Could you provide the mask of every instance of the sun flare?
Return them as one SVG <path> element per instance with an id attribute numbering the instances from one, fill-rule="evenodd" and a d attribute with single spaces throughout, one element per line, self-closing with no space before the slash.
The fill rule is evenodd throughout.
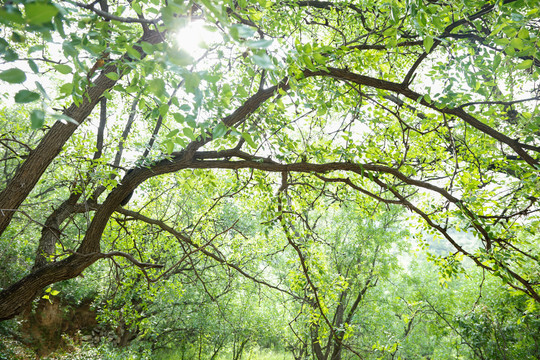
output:
<path id="1" fill-rule="evenodd" d="M 212 31 L 203 21 L 193 21 L 181 29 L 176 34 L 176 40 L 180 49 L 185 51 L 195 58 L 200 57 L 206 50 L 211 45 L 222 41 L 222 37 L 216 31 Z"/>

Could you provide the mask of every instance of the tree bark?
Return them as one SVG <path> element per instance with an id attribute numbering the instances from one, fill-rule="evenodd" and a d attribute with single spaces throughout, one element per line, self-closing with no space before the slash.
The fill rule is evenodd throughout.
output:
<path id="1" fill-rule="evenodd" d="M 47 264 L 43 266 L 1 292 L 0 293 L 0 321 L 12 318 L 20 313 L 32 300 L 38 296 L 40 291 L 47 286 L 60 281 L 70 279 L 79 275 L 82 271 L 93 263 L 100 257 L 99 254 L 82 255 L 80 254 L 74 254 L 61 261 Z"/>

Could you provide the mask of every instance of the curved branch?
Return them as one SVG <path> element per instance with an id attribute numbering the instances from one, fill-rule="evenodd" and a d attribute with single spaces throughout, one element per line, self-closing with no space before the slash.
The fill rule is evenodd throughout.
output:
<path id="1" fill-rule="evenodd" d="M 120 256 L 125 258 L 140 268 L 163 268 L 164 266 L 165 265 L 158 264 L 141 262 L 136 259 L 133 255 L 120 251 L 111 251 L 113 252 L 104 253 L 100 254 L 100 258 L 112 258 L 116 256 Z"/>
<path id="2" fill-rule="evenodd" d="M 378 89 L 391 91 L 406 97 L 440 113 L 455 116 L 461 119 L 466 123 L 479 130 L 489 136 L 507 145 L 511 148 L 524 160 L 532 167 L 536 169 L 539 164 L 539 162 L 528 154 L 524 149 L 540 152 L 540 148 L 519 142 L 501 133 L 477 119 L 460 107 L 454 108 L 442 107 L 435 103 L 426 101 L 422 95 L 410 89 L 405 85 L 366 76 L 354 73 L 348 70 L 335 68 L 327 68 L 327 70 L 314 71 L 306 70 L 303 72 L 306 77 L 313 77 L 317 76 L 334 78 L 339 80 L 348 81 L 361 85 L 372 87 Z"/>
<path id="3" fill-rule="evenodd" d="M 122 214 L 144 222 L 148 224 L 157 226 L 164 231 L 172 235 L 180 241 L 199 251 L 205 255 L 222 264 L 230 268 L 235 270 L 243 276 L 251 280 L 256 283 L 289 295 L 294 297 L 295 295 L 286 290 L 262 280 L 256 278 L 246 272 L 236 265 L 231 263 L 219 256 L 209 251 L 195 243 L 190 237 L 168 225 L 163 221 L 150 218 L 137 212 L 132 211 L 122 208 L 118 208 L 117 211 Z"/>

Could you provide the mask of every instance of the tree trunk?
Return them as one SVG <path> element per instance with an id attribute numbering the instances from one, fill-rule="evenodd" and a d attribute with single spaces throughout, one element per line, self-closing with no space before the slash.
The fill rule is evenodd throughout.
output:
<path id="1" fill-rule="evenodd" d="M 99 254 L 90 254 L 88 255 L 74 254 L 65 259 L 54 263 L 49 263 L 0 292 L 0 321 L 12 318 L 20 313 L 34 298 L 38 296 L 40 291 L 47 286 L 60 281 L 70 279 L 78 276 L 81 272 L 100 258 Z"/>

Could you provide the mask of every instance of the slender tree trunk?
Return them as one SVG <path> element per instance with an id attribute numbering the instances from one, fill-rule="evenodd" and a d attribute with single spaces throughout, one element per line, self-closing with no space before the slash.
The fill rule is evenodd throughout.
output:
<path id="1" fill-rule="evenodd" d="M 33 271 L 47 264 L 49 256 L 54 254 L 57 240 L 60 236 L 60 226 L 73 212 L 74 207 L 82 194 L 81 192 L 72 192 L 69 198 L 65 201 L 48 217 L 42 230 L 42 233 L 38 247 L 34 264 Z"/>

